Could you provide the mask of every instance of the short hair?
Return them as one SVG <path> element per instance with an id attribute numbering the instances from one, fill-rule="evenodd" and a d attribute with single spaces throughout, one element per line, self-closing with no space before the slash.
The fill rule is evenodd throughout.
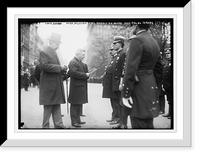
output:
<path id="1" fill-rule="evenodd" d="M 79 47 L 76 51 L 76 56 L 78 56 L 83 50 L 85 53 L 85 50 L 80 48 Z"/>

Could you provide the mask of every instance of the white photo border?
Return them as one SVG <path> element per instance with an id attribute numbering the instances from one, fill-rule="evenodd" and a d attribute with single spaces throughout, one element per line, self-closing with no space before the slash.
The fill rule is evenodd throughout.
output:
<path id="1" fill-rule="evenodd" d="M 191 79 L 192 74 L 191 71 L 191 58 L 192 53 L 191 48 L 191 1 L 183 8 L 106 8 L 60 8 L 56 10 L 56 8 L 7 8 L 7 71 L 14 71 L 12 72 L 7 72 L 8 83 L 7 86 L 7 139 L 2 146 L 191 146 L 191 108 L 192 104 L 191 95 Z M 148 130 L 142 131 L 136 130 L 132 131 L 108 130 L 83 130 L 79 131 L 69 130 L 56 130 L 52 131 L 40 130 L 24 130 L 22 131 L 18 130 L 18 66 L 17 68 L 18 60 L 18 43 L 17 45 L 18 37 L 18 33 L 16 27 L 19 16 L 21 18 L 61 18 L 66 17 L 75 18 L 79 17 L 90 18 L 108 17 L 129 18 L 174 18 L 174 40 L 174 101 L 176 104 L 174 108 L 174 130 Z M 52 15 L 52 10 L 57 13 Z"/>

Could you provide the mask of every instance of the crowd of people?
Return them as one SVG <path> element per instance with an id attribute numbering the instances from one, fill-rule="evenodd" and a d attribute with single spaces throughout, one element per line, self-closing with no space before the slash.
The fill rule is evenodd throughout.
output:
<path id="1" fill-rule="evenodd" d="M 23 87 L 25 91 L 28 91 L 28 88 L 31 87 L 39 87 L 39 85 L 38 81 L 35 76 L 35 73 L 30 74 L 30 73 L 27 69 L 25 72 L 24 71 L 22 75 L 21 73 L 21 80 L 20 78 L 21 82 L 21 90 Z"/>
<path id="2" fill-rule="evenodd" d="M 153 119 L 161 114 L 165 117 L 172 118 L 173 112 L 172 82 L 171 81 L 170 62 L 167 60 L 164 64 L 161 60 L 160 49 L 156 40 L 148 33 L 149 25 L 147 24 L 134 24 L 131 31 L 132 37 L 127 40 L 127 39 L 122 36 L 115 36 L 110 48 L 111 59 L 109 63 L 105 68 L 105 72 L 102 76 L 102 88 L 103 86 L 102 98 L 109 98 L 112 107 L 111 118 L 106 121 L 113 125 L 112 129 L 128 129 L 127 122 L 129 116 L 131 123 L 131 128 L 136 129 L 154 129 Z M 61 43 L 61 35 L 59 34 L 52 33 L 49 41 L 49 45 L 45 50 L 40 53 L 39 64 L 35 71 L 35 74 L 40 84 L 39 97 L 39 104 L 44 106 L 42 128 L 50 128 L 49 118 L 52 117 L 55 128 L 64 129 L 68 128 L 63 124 L 60 104 L 70 103 L 70 112 L 71 124 L 73 127 L 80 128 L 82 124 L 87 124 L 81 121 L 82 110 L 84 104 L 88 103 L 88 88 L 87 84 L 91 74 L 94 71 L 89 71 L 87 64 L 83 63 L 85 56 L 85 49 L 77 49 L 75 56 L 70 62 L 68 66 L 62 66 L 58 57 L 56 51 Z M 69 95 L 66 100 L 63 81 L 70 78 Z M 165 94 L 170 105 L 168 114 L 165 114 Z M 123 48 L 128 40 L 129 47 L 126 52 Z"/>

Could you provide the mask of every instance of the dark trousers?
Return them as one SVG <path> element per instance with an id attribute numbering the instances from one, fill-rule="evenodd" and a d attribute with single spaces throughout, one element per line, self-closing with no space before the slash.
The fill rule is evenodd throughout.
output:
<path id="1" fill-rule="evenodd" d="M 83 113 L 83 105 L 82 103 L 79 110 L 79 114 L 82 115 Z"/>
<path id="2" fill-rule="evenodd" d="M 131 123 L 132 129 L 154 129 L 153 122 L 153 118 L 147 119 L 141 119 L 133 117 L 131 117 Z"/>
<path id="3" fill-rule="evenodd" d="M 112 98 L 110 99 L 112 110 L 113 108 L 112 117 L 115 121 L 116 120 L 121 120 L 122 116 L 122 106 L 120 104 L 121 96 L 121 92 L 120 91 L 116 91 L 115 93 L 117 98 Z"/>
<path id="4" fill-rule="evenodd" d="M 24 87 L 25 91 L 28 91 L 29 84 L 24 84 Z"/>
<path id="5" fill-rule="evenodd" d="M 171 117 L 172 120 L 173 118 L 173 102 L 172 91 L 169 89 L 165 89 L 166 91 L 167 100 L 169 105 L 169 108 L 168 113 Z"/>
<path id="6" fill-rule="evenodd" d="M 160 107 L 160 112 L 161 110 L 164 114 L 165 112 L 165 95 L 160 95 L 159 97 Z"/>
<path id="7" fill-rule="evenodd" d="M 111 101 L 112 113 L 112 119 L 117 120 L 119 120 L 119 112 L 120 114 L 119 110 L 118 99 L 111 98 L 110 101 Z"/>
<path id="8" fill-rule="evenodd" d="M 122 124 L 126 126 L 127 126 L 128 116 L 129 116 L 131 112 L 131 108 L 125 107 L 127 106 L 122 106 Z"/>
<path id="9" fill-rule="evenodd" d="M 59 128 L 64 126 L 62 120 L 61 113 L 61 109 L 60 104 L 55 104 L 57 105 L 44 105 L 43 119 L 42 128 L 50 128 L 49 119 L 50 121 L 51 114 L 52 116 L 52 117 L 54 125 L 55 128 Z"/>
<path id="10" fill-rule="evenodd" d="M 80 117 L 80 112 L 82 105 L 83 104 L 71 104 L 70 107 L 70 111 L 71 123 L 72 125 L 76 123 L 80 123 L 81 122 Z"/>

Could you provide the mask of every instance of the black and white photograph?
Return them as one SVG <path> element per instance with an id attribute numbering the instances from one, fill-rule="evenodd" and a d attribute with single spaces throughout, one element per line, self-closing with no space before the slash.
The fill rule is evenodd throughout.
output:
<path id="1" fill-rule="evenodd" d="M 18 18 L 18 79 L 18 120 L 17 124 L 19 130 L 56 130 L 60 129 L 69 130 L 118 130 L 122 131 L 137 130 L 173 130 L 176 125 L 174 125 L 174 107 L 176 107 L 174 101 L 174 77 L 173 73 L 174 57 L 174 18 L 66 18 Z"/>
<path id="2" fill-rule="evenodd" d="M 147 147 L 191 147 L 192 129 L 192 99 L 193 95 L 192 84 L 193 64 L 192 57 L 191 14 L 191 1 L 179 7 L 154 7 L 100 8 L 96 7 L 86 8 L 82 7 L 36 8 L 32 7 L 18 8 L 7 8 L 7 104 L 4 110 L 7 113 L 5 117 L 6 121 L 3 147 L 15 146 L 23 146 L 30 147 L 34 146 L 57 147 Z"/>

